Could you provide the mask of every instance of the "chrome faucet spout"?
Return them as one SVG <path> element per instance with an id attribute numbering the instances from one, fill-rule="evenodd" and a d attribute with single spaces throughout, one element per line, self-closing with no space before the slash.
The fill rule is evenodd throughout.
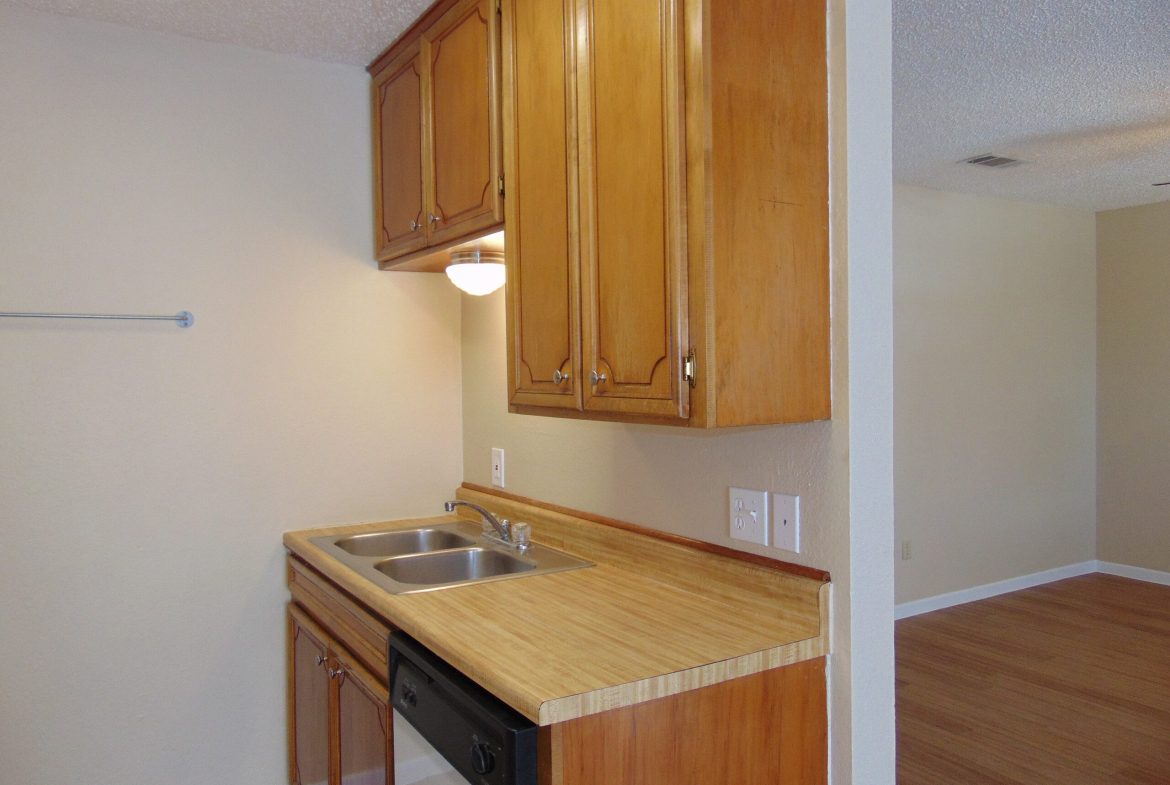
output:
<path id="1" fill-rule="evenodd" d="M 500 540 L 507 543 L 511 543 L 512 541 L 509 524 L 507 520 L 501 521 L 491 512 L 479 505 L 461 500 L 445 501 L 443 509 L 447 512 L 453 512 L 457 506 L 465 506 L 479 513 L 483 519 L 484 522 L 492 526 Z"/>

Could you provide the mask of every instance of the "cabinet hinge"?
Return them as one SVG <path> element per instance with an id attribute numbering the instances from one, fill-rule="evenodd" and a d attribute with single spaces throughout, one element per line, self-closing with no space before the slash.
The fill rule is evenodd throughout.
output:
<path id="1" fill-rule="evenodd" d="M 496 0 L 495 8 L 497 15 L 502 14 L 502 0 Z"/>
<path id="2" fill-rule="evenodd" d="M 505 196 L 505 183 L 504 176 L 500 175 L 498 179 L 498 192 L 501 197 Z"/>
<path id="3" fill-rule="evenodd" d="M 692 346 L 684 362 L 684 378 L 693 389 L 697 383 L 697 370 L 696 353 Z"/>

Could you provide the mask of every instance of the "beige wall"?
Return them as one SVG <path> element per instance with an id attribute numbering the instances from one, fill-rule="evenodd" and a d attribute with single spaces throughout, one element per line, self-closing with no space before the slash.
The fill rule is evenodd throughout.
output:
<path id="1" fill-rule="evenodd" d="M 364 71 L 38 14 L 0 3 L 0 309 L 195 313 L 197 323 L 187 331 L 168 323 L 64 323 L 0 320 L 0 629 L 5 659 L 0 685 L 0 781 L 30 785 L 154 783 L 268 785 L 286 781 L 282 530 L 314 524 L 433 512 L 461 478 L 458 297 L 440 276 L 379 274 L 371 261 L 367 88 Z"/>
<path id="2" fill-rule="evenodd" d="M 897 599 L 902 603 L 1095 558 L 1095 249 L 1093 213 L 898 185 L 895 190 L 895 488 L 897 537 L 912 542 L 912 559 L 897 562 Z"/>
<path id="3" fill-rule="evenodd" d="M 1170 203 L 1162 203 L 1101 213 L 1097 217 L 1098 283 L 1098 392 L 1097 543 L 1099 560 L 1148 569 L 1170 571 L 1170 394 Z"/>

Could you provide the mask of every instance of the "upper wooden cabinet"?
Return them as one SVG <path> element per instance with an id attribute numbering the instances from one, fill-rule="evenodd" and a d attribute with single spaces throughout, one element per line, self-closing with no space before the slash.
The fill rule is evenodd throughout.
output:
<path id="1" fill-rule="evenodd" d="M 436 4 L 368 69 L 372 76 L 372 114 L 374 149 L 376 254 L 382 268 L 412 269 L 411 261 L 498 229 L 503 219 L 501 136 L 499 129 L 499 24 L 494 2 L 490 0 L 450 0 Z"/>
<path id="2" fill-rule="evenodd" d="M 427 246 L 427 240 L 424 222 L 422 68 L 420 62 L 419 46 L 417 42 L 376 77 L 373 83 L 374 150 L 376 182 L 377 254 L 379 260 L 390 259 Z"/>
<path id="3" fill-rule="evenodd" d="M 571 0 L 526 0 L 508 3 L 504 16 L 505 68 L 505 166 L 510 182 L 506 207 L 508 363 L 511 405 L 578 410 L 582 404 L 580 341 L 577 167 L 576 118 Z"/>
<path id="4" fill-rule="evenodd" d="M 503 0 L 505 162 L 510 184 L 507 207 L 509 404 L 512 411 L 684 424 L 703 427 L 807 421 L 830 417 L 827 80 L 825 5 L 811 0 L 644 0 Z"/>

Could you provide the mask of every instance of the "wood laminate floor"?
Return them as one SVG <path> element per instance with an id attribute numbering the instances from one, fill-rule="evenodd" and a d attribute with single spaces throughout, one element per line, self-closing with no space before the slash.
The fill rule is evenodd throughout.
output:
<path id="1" fill-rule="evenodd" d="M 898 750 L 898 785 L 1170 785 L 1170 587 L 1095 573 L 898 621 L 896 629 Z"/>

